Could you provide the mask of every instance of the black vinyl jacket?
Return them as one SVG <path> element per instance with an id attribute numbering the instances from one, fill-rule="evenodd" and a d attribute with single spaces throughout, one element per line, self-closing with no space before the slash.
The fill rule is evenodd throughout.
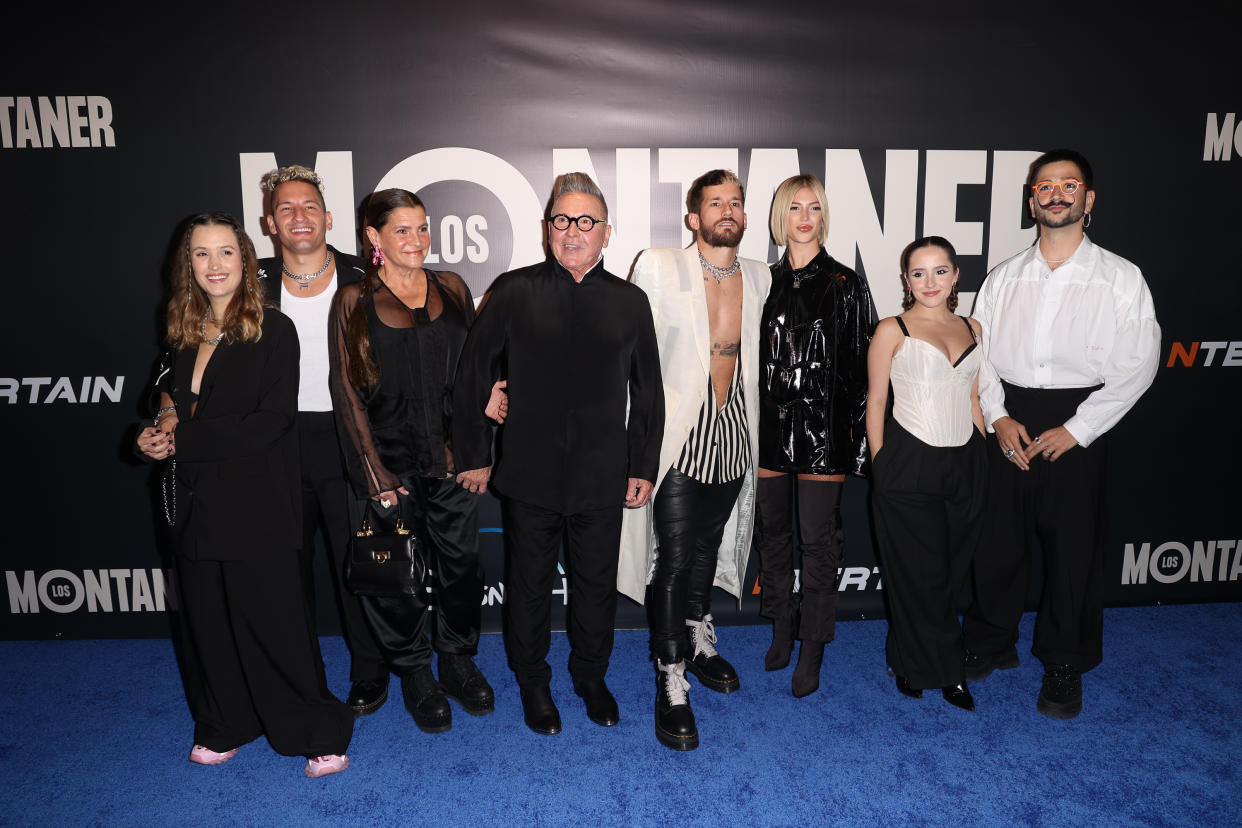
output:
<path id="1" fill-rule="evenodd" d="M 868 286 L 855 272 L 831 258 L 821 246 L 818 255 L 804 268 L 793 270 L 787 254 L 771 268 L 772 286 L 762 314 L 760 345 L 760 390 L 759 467 L 790 473 L 867 475 L 870 463 L 865 431 L 865 414 L 868 386 L 867 351 L 873 326 L 873 308 Z"/>

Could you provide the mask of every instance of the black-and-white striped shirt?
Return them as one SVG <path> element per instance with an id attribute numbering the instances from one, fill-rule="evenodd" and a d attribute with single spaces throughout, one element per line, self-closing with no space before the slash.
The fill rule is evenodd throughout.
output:
<path id="1" fill-rule="evenodd" d="M 710 375 L 707 381 L 707 395 L 695 426 L 688 436 L 675 466 L 677 470 L 701 483 L 714 484 L 732 481 L 742 476 L 750 465 L 750 441 L 742 387 L 741 360 L 739 355 L 724 404 L 717 410 L 715 403 L 715 394 Z"/>

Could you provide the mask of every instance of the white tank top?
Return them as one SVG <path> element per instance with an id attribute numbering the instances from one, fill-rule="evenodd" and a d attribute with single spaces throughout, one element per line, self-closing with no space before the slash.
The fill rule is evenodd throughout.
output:
<path id="1" fill-rule="evenodd" d="M 961 446 L 970 440 L 973 424 L 970 393 L 982 357 L 977 341 L 964 352 L 955 365 L 936 347 L 930 343 L 910 336 L 902 320 L 896 319 L 906 337 L 892 360 L 891 377 L 894 398 L 893 417 L 903 428 L 928 445 L 939 447 Z"/>
<path id="2" fill-rule="evenodd" d="M 280 310 L 294 322 L 300 345 L 300 378 L 298 410 L 308 412 L 333 411 L 328 381 L 329 361 L 328 324 L 331 306 L 338 285 L 335 272 L 327 288 L 315 297 L 301 297 L 288 291 L 281 280 L 282 299 Z"/>

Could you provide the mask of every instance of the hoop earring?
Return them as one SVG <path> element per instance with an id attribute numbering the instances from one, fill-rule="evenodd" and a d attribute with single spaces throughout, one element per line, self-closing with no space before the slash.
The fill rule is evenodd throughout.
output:
<path id="1" fill-rule="evenodd" d="M 1083 220 L 1083 225 L 1084 229 L 1089 228 L 1091 224 L 1092 220 L 1092 213 L 1085 213 Z"/>
<path id="2" fill-rule="evenodd" d="M 377 246 L 373 248 L 372 264 L 379 266 L 383 266 L 386 262 L 382 249 Z"/>

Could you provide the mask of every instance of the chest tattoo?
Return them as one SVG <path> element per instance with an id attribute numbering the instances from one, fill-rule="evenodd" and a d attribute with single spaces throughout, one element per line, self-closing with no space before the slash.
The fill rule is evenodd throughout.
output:
<path id="1" fill-rule="evenodd" d="M 740 341 L 735 341 L 731 342 L 713 342 L 710 351 L 711 356 L 730 357 L 736 357 L 740 350 Z"/>

